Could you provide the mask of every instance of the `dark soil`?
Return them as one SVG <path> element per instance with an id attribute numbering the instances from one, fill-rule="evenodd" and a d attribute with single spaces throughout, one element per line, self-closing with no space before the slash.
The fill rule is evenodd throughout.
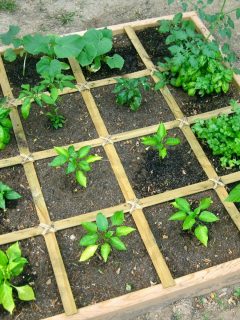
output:
<path id="1" fill-rule="evenodd" d="M 102 148 L 94 148 L 91 152 L 102 156 L 103 159 L 93 164 L 93 170 L 87 174 L 88 182 L 87 188 L 82 188 L 76 183 L 74 174 L 66 176 L 63 168 L 53 168 L 48 166 L 48 164 L 52 159 L 41 160 L 36 163 L 36 168 L 45 200 L 51 217 L 54 220 L 62 219 L 80 214 L 102 209 L 116 205 L 125 202 L 117 182 L 113 173 L 106 155 Z"/>
<path id="2" fill-rule="evenodd" d="M 57 129 L 53 129 L 50 122 L 43 112 L 44 110 L 35 104 L 32 107 L 29 118 L 26 120 L 22 119 L 22 121 L 29 146 L 31 151 L 37 151 L 51 148 L 54 146 L 60 146 L 77 142 L 90 140 L 96 138 L 97 134 L 86 106 L 82 98 L 80 93 L 75 93 L 73 94 L 68 94 L 61 96 L 58 105 L 60 115 L 61 113 L 66 119 L 66 121 L 63 128 Z"/>
<path id="3" fill-rule="evenodd" d="M 139 110 L 135 112 L 131 111 L 128 106 L 123 106 L 117 105 L 116 101 L 116 94 L 112 93 L 115 85 L 110 85 L 93 89 L 92 92 L 98 107 L 108 129 L 111 134 L 118 133 L 139 128 L 141 128 L 167 121 L 174 120 L 174 117 L 171 112 L 167 104 L 162 96 L 160 92 L 157 92 L 152 89 L 149 91 L 142 91 L 142 104 Z"/>
<path id="4" fill-rule="evenodd" d="M 80 255 L 83 250 L 79 245 L 79 240 L 85 233 L 81 227 L 77 227 L 66 230 L 57 233 L 58 240 L 69 278 L 77 306 L 80 307 L 92 304 L 129 293 L 128 286 L 131 292 L 148 287 L 159 282 L 159 280 L 151 261 L 137 231 L 122 239 L 127 247 L 127 251 L 118 252 L 120 251 L 113 250 L 106 264 L 96 256 L 92 258 L 89 262 L 79 262 Z M 129 216 L 126 220 L 125 225 L 134 226 L 132 219 Z"/>
<path id="5" fill-rule="evenodd" d="M 156 151 L 150 149 L 146 150 L 146 148 L 138 139 L 134 139 L 117 143 L 116 142 L 116 147 L 131 183 L 138 197 L 145 197 L 196 183 L 207 179 L 207 178 L 190 147 L 190 146 L 179 129 L 169 130 L 169 137 L 178 136 L 181 140 L 181 144 L 174 147 L 169 147 L 168 151 L 168 155 L 164 160 L 160 160 Z"/>
<path id="6" fill-rule="evenodd" d="M 35 292 L 36 300 L 31 302 L 24 302 L 15 297 L 16 309 L 11 317 L 1 306 L 0 309 L 1 319 L 8 320 L 39 320 L 64 312 L 55 279 L 50 261 L 48 257 L 47 250 L 44 239 L 41 237 L 35 237 L 20 242 L 20 246 L 22 250 L 22 255 L 28 259 L 29 263 L 24 269 L 23 273 L 14 281 L 14 285 L 20 285 L 30 284 Z M 1 246 L 1 250 L 6 250 L 8 246 Z"/>
<path id="7" fill-rule="evenodd" d="M 16 60 L 14 62 L 10 62 L 4 61 L 4 63 L 7 74 L 11 87 L 12 88 L 14 97 L 17 98 L 21 89 L 21 85 L 24 84 L 30 84 L 30 86 L 34 86 L 38 84 L 39 83 L 41 79 L 39 75 L 36 70 L 36 65 L 39 61 L 41 57 L 39 56 L 28 56 L 27 60 L 26 61 L 26 67 L 24 76 L 23 74 L 23 69 L 24 57 L 22 57 L 18 56 Z M 72 75 L 72 73 L 71 69 L 64 72 L 66 74 Z M 64 62 L 68 63 L 67 59 L 63 59 Z"/>
<path id="8" fill-rule="evenodd" d="M 5 149 L 0 151 L 0 159 L 2 159 L 12 157 L 18 155 L 19 153 L 16 140 L 14 134 L 12 130 L 11 135 L 11 139 L 9 143 L 5 148 Z"/>
<path id="9" fill-rule="evenodd" d="M 208 210 L 218 215 L 221 221 L 212 224 L 208 224 L 209 232 L 209 240 L 207 249 L 200 243 L 191 232 L 182 231 L 181 226 L 181 222 L 168 221 L 168 218 L 176 211 L 170 203 L 165 203 L 144 209 L 146 217 L 150 225 L 158 245 L 166 259 L 169 267 L 175 277 L 179 277 L 216 265 L 232 260 L 240 257 L 240 248 L 239 246 L 240 236 L 239 232 L 214 191 L 209 191 L 186 197 L 193 202 L 193 207 L 197 206 L 200 199 L 211 196 L 213 203 Z"/>
<path id="10" fill-rule="evenodd" d="M 0 209 L 0 234 L 2 234 L 34 226 L 38 224 L 39 222 L 33 201 L 31 193 L 29 189 L 28 183 L 24 173 L 23 167 L 19 165 L 7 168 L 0 169 L 0 181 L 9 186 L 23 196 L 17 200 L 7 201 L 7 207 L 6 211 Z"/>
<path id="11" fill-rule="evenodd" d="M 145 69 L 145 67 L 142 61 L 138 55 L 134 47 L 128 37 L 125 34 L 114 36 L 113 45 L 113 49 L 106 55 L 113 56 L 114 54 L 118 54 L 122 56 L 125 60 L 123 68 L 121 70 L 117 69 L 111 69 L 103 62 L 101 69 L 95 73 L 91 73 L 85 68 L 83 68 L 83 72 L 85 76 L 87 81 L 92 81 L 101 79 L 125 74 L 134 72 Z"/>
<path id="12" fill-rule="evenodd" d="M 165 44 L 165 40 L 167 36 L 158 32 L 156 27 L 152 27 L 137 32 L 137 35 L 139 39 L 143 45 L 146 51 L 153 62 L 156 66 L 158 61 L 164 62 L 164 58 L 169 56 L 170 54 L 169 50 L 168 49 L 168 45 Z"/>
<path id="13" fill-rule="evenodd" d="M 177 102 L 184 115 L 190 116 L 210 111 L 226 107 L 230 105 L 230 99 L 234 99 L 238 100 L 240 97 L 240 93 L 238 89 L 233 85 L 232 85 L 228 93 L 224 94 L 225 93 L 219 94 L 214 94 L 202 97 L 198 96 L 191 97 L 181 88 L 177 88 L 170 86 L 169 87 L 170 90 Z"/>

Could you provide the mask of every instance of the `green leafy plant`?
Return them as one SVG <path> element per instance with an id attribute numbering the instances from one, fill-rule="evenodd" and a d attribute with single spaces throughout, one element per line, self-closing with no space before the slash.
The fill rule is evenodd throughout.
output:
<path id="1" fill-rule="evenodd" d="M 17 5 L 16 6 L 16 1 L 14 0 L 0 0 L 0 11 L 5 11 L 12 12 L 16 11 Z"/>
<path id="2" fill-rule="evenodd" d="M 6 99 L 0 99 L 0 150 L 1 150 L 5 149 L 6 145 L 10 142 L 11 136 L 12 123 L 10 119 L 9 114 L 11 110 L 10 109 L 5 107 L 5 105 Z"/>
<path id="3" fill-rule="evenodd" d="M 211 197 L 205 198 L 201 199 L 198 207 L 193 210 L 187 200 L 183 198 L 177 198 L 172 204 L 178 211 L 172 215 L 169 219 L 171 221 L 183 221 L 182 228 L 185 232 L 186 231 L 194 229 L 194 234 L 199 241 L 206 247 L 208 243 L 208 228 L 204 223 L 212 223 L 220 220 L 216 215 L 211 212 L 206 210 L 209 208 L 212 203 Z"/>
<path id="4" fill-rule="evenodd" d="M 85 146 L 76 151 L 75 150 L 74 146 L 70 146 L 67 150 L 61 147 L 56 147 L 54 148 L 58 155 L 59 156 L 55 157 L 49 165 L 53 167 L 58 167 L 68 163 L 66 170 L 66 174 L 75 173 L 76 180 L 80 186 L 85 187 L 87 186 L 87 180 L 86 173 L 92 170 L 91 164 L 102 159 L 102 157 L 95 154 L 96 155 L 88 154 L 91 150 L 91 146 Z"/>
<path id="5" fill-rule="evenodd" d="M 213 93 L 227 92 L 233 79 L 233 69 L 223 66 L 224 58 L 221 54 L 218 43 L 215 41 L 209 42 L 200 34 L 195 31 L 195 24 L 191 21 L 182 19 L 182 13 L 178 13 L 172 20 L 164 20 L 160 22 L 159 33 L 168 34 L 166 40 L 171 56 L 165 58 L 165 63 L 158 63 L 158 64 L 162 71 L 155 72 L 155 75 L 159 78 L 159 82 L 155 85 L 155 89 L 158 89 L 169 83 L 177 87 L 182 87 L 191 96 L 198 94 L 202 96 Z"/>
<path id="6" fill-rule="evenodd" d="M 125 78 L 117 78 L 115 79 L 117 82 L 113 91 L 113 93 L 117 93 L 116 99 L 116 103 L 120 105 L 125 105 L 129 106 L 132 111 L 137 111 L 139 108 L 141 104 L 142 100 L 142 96 L 140 88 L 140 84 L 144 90 L 149 90 L 150 88 L 150 84 L 147 78 L 146 77 L 142 77 L 142 78 L 129 79 Z"/>
<path id="7" fill-rule="evenodd" d="M 240 166 L 240 105 L 234 100 L 230 101 L 234 113 L 229 115 L 225 114 L 206 120 L 199 120 L 193 125 L 192 129 L 197 135 L 197 137 L 206 142 L 209 147 L 212 151 L 213 155 L 216 155 L 220 157 L 220 162 L 223 167 L 231 167 L 229 168 Z"/>
<path id="8" fill-rule="evenodd" d="M 240 202 L 240 184 L 239 184 L 233 188 L 230 192 L 228 197 L 227 197 L 225 201 L 230 202 Z"/>
<path id="9" fill-rule="evenodd" d="M 6 209 L 6 200 L 16 200 L 22 197 L 21 196 L 21 195 L 15 191 L 7 185 L 3 183 L 0 180 L 0 209 Z"/>
<path id="10" fill-rule="evenodd" d="M 233 295 L 237 298 L 240 298 L 240 287 L 236 288 L 235 287 Z"/>
<path id="11" fill-rule="evenodd" d="M 58 18 L 63 26 L 64 26 L 74 21 L 75 12 L 62 12 L 64 13 L 60 13 L 62 14 L 58 16 Z"/>
<path id="12" fill-rule="evenodd" d="M 9 246 L 6 252 L 0 250 L 0 303 L 6 311 L 7 310 L 11 315 L 15 308 L 15 304 L 13 296 L 13 290 L 17 292 L 19 299 L 23 301 L 30 301 L 35 299 L 34 291 L 30 285 L 19 286 L 15 286 L 13 283 L 14 279 L 22 273 L 24 269 L 24 267 L 28 262 L 26 258 L 22 257 L 21 250 L 18 243 L 16 243 L 10 246 Z"/>
<path id="13" fill-rule="evenodd" d="M 126 236 L 136 230 L 134 228 L 122 225 L 124 222 L 124 211 L 116 211 L 110 218 L 110 224 L 106 217 L 100 212 L 97 215 L 96 219 L 96 223 L 92 222 L 88 222 L 82 223 L 82 227 L 87 231 L 87 235 L 83 236 L 80 241 L 79 245 L 87 248 L 81 253 L 80 262 L 88 260 L 95 254 L 100 246 L 100 253 L 104 261 L 107 262 L 109 255 L 113 248 L 119 251 L 123 251 L 127 249 L 124 243 L 121 239 L 121 237 Z"/>
<path id="14" fill-rule="evenodd" d="M 141 143 L 147 146 L 149 146 L 158 151 L 159 157 L 159 158 L 164 159 L 167 155 L 167 147 L 170 146 L 174 146 L 180 144 L 180 139 L 178 138 L 171 137 L 167 137 L 167 131 L 163 123 L 161 123 L 158 128 L 157 133 L 151 136 L 142 137 L 141 139 Z"/>

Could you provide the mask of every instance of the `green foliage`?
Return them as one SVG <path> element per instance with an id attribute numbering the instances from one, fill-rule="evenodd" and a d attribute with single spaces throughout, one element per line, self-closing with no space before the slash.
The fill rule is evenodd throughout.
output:
<path id="1" fill-rule="evenodd" d="M 82 227 L 87 231 L 87 234 L 81 238 L 80 242 L 80 246 L 86 247 L 82 253 L 80 258 L 80 262 L 86 261 L 90 259 L 97 251 L 100 247 L 100 253 L 104 261 L 106 263 L 113 248 L 119 251 L 123 251 L 127 249 L 124 243 L 121 239 L 121 237 L 126 236 L 136 230 L 134 228 L 122 225 L 124 222 L 124 211 L 117 211 L 110 217 L 109 221 L 100 211 L 97 215 L 96 219 L 96 223 L 92 222 L 88 222 L 82 223 Z"/>
<path id="2" fill-rule="evenodd" d="M 201 120 L 197 121 L 195 125 L 193 125 L 192 129 L 197 135 L 201 139 L 208 144 L 214 155 L 220 156 L 220 162 L 223 167 L 240 167 L 240 105 L 235 101 L 231 99 L 231 103 L 234 113 L 230 115 L 225 114 L 206 120 Z"/>
<path id="3" fill-rule="evenodd" d="M 227 197 L 225 201 L 232 202 L 240 202 L 240 184 L 239 184 L 233 188 L 230 192 L 228 197 Z"/>
<path id="4" fill-rule="evenodd" d="M 212 203 L 211 197 L 208 198 L 204 198 L 199 202 L 199 206 L 192 211 L 190 204 L 186 199 L 182 198 L 177 198 L 172 204 L 178 211 L 172 215 L 169 219 L 171 221 L 183 221 L 182 228 L 185 231 L 194 229 L 194 234 L 199 241 L 206 247 L 208 243 L 208 229 L 205 223 L 212 223 L 220 220 L 216 215 L 211 212 L 206 210 L 209 208 Z"/>
<path id="5" fill-rule="evenodd" d="M 18 298 L 23 301 L 28 301 L 35 300 L 35 296 L 32 288 L 28 285 L 20 286 L 16 286 L 12 284 L 12 281 L 23 272 L 25 266 L 28 262 L 26 258 L 22 257 L 20 248 L 18 243 L 16 243 L 10 246 L 9 246 L 6 252 L 0 250 L 0 303 L 6 311 L 7 310 L 11 315 L 15 308 L 15 304 L 13 296 L 13 290 L 15 290 L 18 295 Z"/>
<path id="6" fill-rule="evenodd" d="M 12 12 L 16 11 L 17 5 L 16 6 L 16 1 L 14 0 L 0 0 L 0 11 L 5 11 Z"/>
<path id="7" fill-rule="evenodd" d="M 234 293 L 233 293 L 236 298 L 240 298 L 240 287 L 236 288 L 235 287 Z"/>
<path id="8" fill-rule="evenodd" d="M 65 172 L 66 174 L 75 173 L 75 177 L 78 184 L 83 187 L 87 187 L 87 180 L 86 173 L 92 170 L 91 164 L 102 159 L 103 158 L 97 155 L 92 155 L 88 153 L 92 150 L 90 146 L 85 146 L 76 151 L 75 150 L 74 146 L 70 146 L 67 150 L 61 147 L 56 147 L 54 148 L 58 155 L 59 156 L 55 157 L 49 165 L 53 167 L 59 167 L 68 164 Z"/>
<path id="9" fill-rule="evenodd" d="M 15 191 L 7 185 L 3 183 L 0 180 L 0 209 L 6 209 L 6 200 L 16 200 L 22 197 L 21 196 L 21 195 Z"/>
<path id="10" fill-rule="evenodd" d="M 140 85 L 142 86 L 144 90 L 149 90 L 150 88 L 150 84 L 147 78 L 146 77 L 142 77 L 142 78 L 129 79 L 125 78 L 117 78 L 115 79 L 117 82 L 113 91 L 113 93 L 117 93 L 116 99 L 116 103 L 120 105 L 124 105 L 129 106 L 132 111 L 137 111 L 139 108 L 141 104 L 142 100 L 142 95 L 140 89 Z"/>
<path id="11" fill-rule="evenodd" d="M 159 158 L 164 159 L 167 155 L 167 147 L 170 146 L 174 146 L 180 144 L 180 139 L 178 138 L 167 137 L 167 131 L 163 123 L 161 123 L 158 128 L 157 133 L 151 136 L 142 137 L 141 140 L 142 144 L 149 146 L 153 148 L 158 151 L 159 157 Z"/>
<path id="12" fill-rule="evenodd" d="M 8 109 L 4 106 L 6 102 L 6 99 L 0 99 L 0 150 L 1 150 L 5 149 L 6 145 L 10 142 L 11 136 L 12 123 L 9 117 L 10 109 Z"/>
<path id="13" fill-rule="evenodd" d="M 63 12 L 58 18 L 63 26 L 68 24 L 73 21 L 74 21 L 75 12 Z"/>
<path id="14" fill-rule="evenodd" d="M 163 21 L 160 22 L 159 32 L 169 34 L 166 39 L 166 44 L 169 45 L 170 57 L 165 58 L 165 63 L 159 63 L 159 65 L 163 70 L 163 72 L 158 71 L 154 74 L 159 78 L 159 82 L 156 84 L 155 89 L 162 88 L 165 84 L 169 83 L 177 87 L 182 87 L 191 96 L 198 94 L 201 96 L 215 92 L 218 93 L 222 92 L 226 93 L 229 89 L 229 85 L 232 81 L 233 77 L 233 70 L 223 65 L 224 59 L 222 56 L 218 45 L 215 41 L 209 42 L 201 35 L 195 31 L 195 27 L 192 21 L 182 20 L 182 14 L 180 13 L 175 15 L 173 21 L 169 20 Z M 228 54 L 228 48 L 226 45 L 223 49 L 225 54 Z"/>

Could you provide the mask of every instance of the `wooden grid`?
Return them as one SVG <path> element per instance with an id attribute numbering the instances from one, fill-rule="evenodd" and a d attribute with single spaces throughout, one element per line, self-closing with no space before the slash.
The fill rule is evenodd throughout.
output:
<path id="1" fill-rule="evenodd" d="M 80 91 L 99 136 L 99 138 L 74 144 L 77 149 L 85 145 L 103 146 L 126 202 L 116 206 L 52 222 L 49 215 L 33 163 L 34 161 L 56 156 L 54 149 L 47 150 L 30 153 L 25 135 L 18 112 L 18 107 L 22 102 L 14 99 L 1 56 L 0 58 L 0 82 L 4 96 L 8 97 L 11 101 L 12 109 L 10 114 L 20 155 L 0 160 L 0 168 L 22 164 L 30 187 L 40 224 L 53 225 L 56 231 L 76 226 L 85 221 L 94 221 L 98 212 L 101 211 L 109 217 L 115 210 L 131 211 L 132 205 L 128 203 L 137 200 L 140 207 L 131 212 L 137 228 L 162 284 L 135 292 L 91 306 L 77 310 L 63 262 L 55 234 L 51 232 L 44 234 L 41 225 L 0 235 L 0 245 L 40 235 L 44 236 L 50 258 L 66 315 L 58 315 L 50 318 L 55 320 L 70 319 L 106 319 L 116 312 L 129 308 L 133 309 L 145 303 L 152 304 L 157 300 L 168 301 L 192 291 L 196 288 L 207 288 L 223 275 L 225 282 L 235 281 L 236 274 L 240 271 L 240 259 L 235 260 L 189 275 L 174 280 L 168 267 L 159 249 L 143 212 L 143 208 L 169 201 L 179 197 L 191 195 L 206 190 L 214 189 L 237 227 L 240 231 L 240 214 L 235 205 L 223 201 L 227 196 L 227 192 L 224 186 L 220 186 L 211 180 L 220 178 L 224 185 L 235 182 L 240 180 L 240 171 L 220 177 L 217 174 L 188 125 L 179 126 L 181 119 L 185 119 L 184 115 L 167 87 L 160 90 L 169 107 L 176 119 L 165 123 L 167 130 L 180 127 L 204 171 L 209 179 L 199 183 L 140 199 L 136 199 L 136 197 L 114 146 L 115 142 L 121 141 L 146 135 L 155 132 L 159 124 L 118 134 L 111 135 L 112 144 L 104 144 L 104 137 L 110 136 L 91 93 L 91 88 L 109 85 L 116 82 L 115 78 L 109 78 L 90 82 L 86 81 L 79 65 L 73 58 L 69 60 L 73 72 L 79 86 L 87 84 L 90 89 L 66 89 L 60 94 L 67 94 Z M 157 25 L 157 21 L 163 19 L 172 19 L 173 16 L 163 17 L 129 23 L 112 27 L 114 34 L 126 32 L 128 36 L 146 67 L 144 70 L 125 75 L 125 77 L 134 78 L 144 76 L 151 76 L 155 82 L 157 80 L 152 71 L 155 67 L 134 31 Z M 225 107 L 220 109 L 192 116 L 187 119 L 189 125 L 200 119 L 207 119 L 222 113 L 231 113 L 231 107 Z M 208 31 L 194 12 L 184 13 L 184 19 L 191 19 L 195 24 L 197 28 L 204 36 L 208 36 Z M 236 86 L 240 87 L 240 77 L 234 75 Z"/>

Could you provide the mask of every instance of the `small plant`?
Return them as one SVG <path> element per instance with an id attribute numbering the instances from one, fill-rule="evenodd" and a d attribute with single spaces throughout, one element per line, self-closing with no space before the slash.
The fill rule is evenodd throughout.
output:
<path id="1" fill-rule="evenodd" d="M 132 111 L 137 111 L 139 108 L 141 104 L 142 100 L 142 95 L 140 89 L 140 85 L 142 86 L 144 90 L 149 90 L 150 88 L 150 84 L 147 78 L 146 77 L 142 77 L 142 78 L 131 79 L 123 78 L 117 78 L 115 79 L 117 82 L 113 91 L 113 93 L 117 94 L 116 100 L 116 104 L 129 106 Z"/>
<path id="2" fill-rule="evenodd" d="M 21 250 L 18 243 L 15 243 L 8 248 L 5 252 L 0 249 L 0 303 L 6 311 L 7 310 L 11 315 L 15 307 L 15 303 L 13 297 L 13 289 L 16 290 L 19 299 L 23 301 L 30 301 L 35 299 L 34 291 L 30 285 L 19 286 L 15 286 L 12 281 L 23 272 L 24 267 L 28 262 L 26 258 L 22 257 Z"/>
<path id="3" fill-rule="evenodd" d="M 240 298 L 240 287 L 236 288 L 235 289 L 233 294 L 236 298 Z"/>
<path id="4" fill-rule="evenodd" d="M 196 136 L 206 142 L 214 155 L 220 156 L 221 167 L 240 167 L 240 105 L 234 100 L 230 101 L 234 113 L 229 115 L 225 114 L 206 120 L 201 120 L 197 121 L 195 125 L 193 125 L 192 130 L 198 135 Z"/>
<path id="5" fill-rule="evenodd" d="M 7 185 L 1 182 L 0 183 L 0 209 L 6 210 L 6 200 L 16 200 L 22 197 L 21 196 L 21 195 L 15 191 Z"/>
<path id="6" fill-rule="evenodd" d="M 203 223 L 212 223 L 220 220 L 216 215 L 210 212 L 205 209 L 208 209 L 212 203 L 211 197 L 207 198 L 204 198 L 200 201 L 199 205 L 196 209 L 192 210 L 190 204 L 186 199 L 182 198 L 177 198 L 172 204 L 175 208 L 179 210 L 175 213 L 168 219 L 171 221 L 183 221 L 182 228 L 185 231 L 194 229 L 194 234 L 199 241 L 206 247 L 208 243 L 208 227 Z"/>
<path id="7" fill-rule="evenodd" d="M 75 12 L 63 12 L 58 18 L 63 26 L 69 24 L 69 23 L 74 21 Z"/>
<path id="8" fill-rule="evenodd" d="M 117 211 L 110 218 L 110 225 L 107 218 L 100 212 L 97 215 L 96 219 L 96 223 L 88 222 L 82 223 L 83 228 L 87 231 L 87 235 L 83 236 L 80 241 L 80 246 L 87 247 L 82 253 L 80 258 L 80 262 L 86 261 L 92 257 L 100 246 L 100 253 L 104 261 L 107 262 L 109 255 L 113 248 L 119 251 L 123 251 L 127 250 L 126 246 L 121 239 L 121 237 L 126 236 L 136 230 L 131 227 L 126 226 L 122 226 L 124 219 L 124 211 Z"/>
<path id="9" fill-rule="evenodd" d="M 10 132 L 11 132 L 12 127 L 12 123 L 9 117 L 9 114 L 11 110 L 4 107 L 5 99 L 0 100 L 0 150 L 1 150 L 5 149 L 6 145 L 10 142 L 11 136 Z"/>
<path id="10" fill-rule="evenodd" d="M 91 150 L 91 146 L 85 146 L 76 151 L 75 150 L 74 146 L 70 146 L 67 150 L 61 147 L 56 147 L 54 148 L 58 155 L 58 156 L 53 159 L 49 166 L 54 167 L 59 167 L 67 163 L 68 165 L 65 172 L 68 174 L 75 172 L 76 180 L 80 186 L 85 187 L 87 186 L 87 180 L 86 173 L 92 170 L 91 164 L 102 159 L 102 157 L 97 155 L 93 155 L 89 154 L 90 150 Z"/>
<path id="11" fill-rule="evenodd" d="M 12 12 L 16 11 L 16 1 L 14 0 L 0 0 L 0 11 L 5 11 Z"/>
<path id="12" fill-rule="evenodd" d="M 174 146 L 180 144 L 180 139 L 178 138 L 167 137 L 167 132 L 165 127 L 163 123 L 161 123 L 158 128 L 157 133 L 151 136 L 143 137 L 141 139 L 142 144 L 149 146 L 158 151 L 159 157 L 159 158 L 164 159 L 167 155 L 167 146 Z"/>
<path id="13" fill-rule="evenodd" d="M 240 184 L 239 184 L 233 188 L 230 192 L 228 197 L 227 197 L 225 201 L 230 202 L 240 202 Z"/>

